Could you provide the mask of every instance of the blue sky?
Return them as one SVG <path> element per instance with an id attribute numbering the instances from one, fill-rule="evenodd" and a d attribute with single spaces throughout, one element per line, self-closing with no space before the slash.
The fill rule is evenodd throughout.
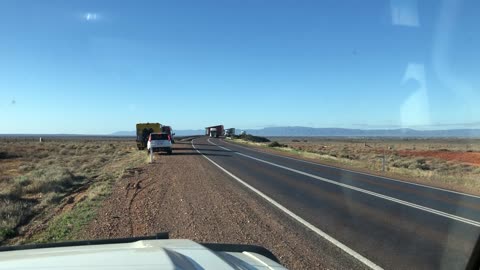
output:
<path id="1" fill-rule="evenodd" d="M 390 0 L 354 1 L 308 1 L 225 0 L 213 1 L 0 1 L 0 133 L 61 133 L 106 134 L 121 130 L 133 130 L 136 122 L 158 122 L 171 125 L 176 129 L 198 129 L 218 123 L 237 128 L 258 128 L 274 126 L 294 126 L 368 128 L 410 127 L 424 129 L 480 127 L 479 85 L 480 39 L 478 32 L 480 4 L 476 1 Z"/>

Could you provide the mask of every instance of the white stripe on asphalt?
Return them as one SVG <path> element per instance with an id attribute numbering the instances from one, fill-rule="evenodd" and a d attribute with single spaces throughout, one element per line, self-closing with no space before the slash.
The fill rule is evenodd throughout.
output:
<path id="1" fill-rule="evenodd" d="M 343 171 L 359 174 L 376 177 L 377 178 L 398 182 L 411 185 L 419 186 L 423 187 L 442 191 L 456 194 L 475 198 L 480 199 L 480 196 L 464 193 L 446 189 L 431 186 L 412 182 L 402 181 L 404 180 L 395 179 L 383 176 L 375 175 L 363 172 L 346 169 L 344 168 L 327 165 L 313 162 L 295 158 L 280 155 L 267 152 L 259 151 L 255 149 L 238 145 L 239 144 L 233 144 L 226 141 L 222 141 L 227 144 L 228 144 L 245 149 L 256 152 L 269 155 L 301 162 L 318 166 L 336 169 Z"/>
<path id="2" fill-rule="evenodd" d="M 461 217 L 427 207 L 412 203 L 392 197 L 384 195 L 353 186 L 345 184 L 328 179 L 308 173 L 294 169 L 281 165 L 261 159 L 250 156 L 239 152 L 235 152 L 227 148 L 218 145 L 212 142 L 208 138 L 208 142 L 221 148 L 227 150 L 231 151 L 239 155 L 261 162 L 280 168 L 293 172 L 307 176 L 315 179 L 333 184 L 360 192 L 374 196 L 387 200 L 418 209 L 428 212 L 455 220 L 478 227 L 480 227 L 480 222 Z"/>
<path id="3" fill-rule="evenodd" d="M 364 264 L 372 269 L 384 269 L 371 261 L 337 240 L 313 225 L 305 220 L 286 208 L 282 205 L 247 183 L 227 170 L 222 167 L 199 151 L 195 146 L 192 139 L 192 147 L 200 154 L 210 162 L 231 177 L 251 190 L 294 219 L 302 224 L 306 227 L 325 239 L 339 248 L 348 254 L 352 256 Z M 223 149 L 231 151 L 231 150 L 221 147 Z"/>

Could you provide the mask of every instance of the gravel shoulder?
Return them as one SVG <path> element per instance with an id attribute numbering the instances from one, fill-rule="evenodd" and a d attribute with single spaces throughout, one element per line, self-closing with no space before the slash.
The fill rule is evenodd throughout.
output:
<path id="1" fill-rule="evenodd" d="M 193 149 L 190 142 L 178 142 L 174 147 L 173 155 L 155 155 L 154 163 L 140 168 L 118 182 L 115 186 L 112 194 L 103 204 L 99 210 L 97 216 L 82 232 L 82 239 L 94 239 L 152 235 L 158 232 L 169 231 L 171 238 L 183 238 L 201 242 L 237 243 L 261 245 L 271 250 L 288 269 L 361 269 L 365 267 L 353 258 L 323 239 L 317 236 L 245 188 L 215 167 Z"/>

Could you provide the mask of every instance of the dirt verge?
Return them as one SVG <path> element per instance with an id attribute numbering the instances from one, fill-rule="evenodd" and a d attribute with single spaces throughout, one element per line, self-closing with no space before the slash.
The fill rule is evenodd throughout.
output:
<path id="1" fill-rule="evenodd" d="M 95 219 L 87 226 L 82 234 L 83 239 L 111 238 L 148 235 L 164 231 L 170 232 L 171 238 L 186 238 L 201 242 L 213 242 L 255 244 L 264 246 L 272 251 L 289 269 L 356 269 L 364 267 L 351 257 L 289 218 L 252 193 L 245 189 L 232 179 L 217 169 L 192 149 L 189 142 L 176 143 L 173 155 L 155 155 L 154 163 L 146 166 L 141 173 L 134 173 L 118 182 L 114 188 L 112 195 L 104 203 Z"/>

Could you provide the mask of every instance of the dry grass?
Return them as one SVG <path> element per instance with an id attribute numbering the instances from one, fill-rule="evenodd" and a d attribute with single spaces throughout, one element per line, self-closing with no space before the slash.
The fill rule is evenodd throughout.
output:
<path id="1" fill-rule="evenodd" d="M 30 220 L 47 212 L 55 210 L 69 194 L 81 188 L 88 187 L 88 199 L 97 200 L 107 195 L 112 185 L 123 173 L 127 169 L 133 166 L 137 166 L 146 162 L 145 154 L 136 150 L 135 142 L 129 141 L 89 141 L 81 140 L 71 141 L 63 140 L 43 142 L 7 140 L 2 140 L 0 144 L 0 170 L 2 174 L 0 181 L 0 242 L 17 234 L 19 228 Z"/>
<path id="2" fill-rule="evenodd" d="M 0 208 L 1 206 L 0 215 L 0 236 L 2 240 L 6 237 L 12 237 L 16 234 L 15 230 L 16 226 L 23 223 L 30 214 L 30 209 L 31 205 L 28 201 L 24 201 L 14 196 L 0 196 Z"/>
<path id="3" fill-rule="evenodd" d="M 269 147 L 264 143 L 252 143 L 239 140 L 233 141 L 252 145 L 294 156 L 336 166 L 399 178 L 407 180 L 480 195 L 480 164 L 476 158 L 480 153 L 480 140 L 476 139 L 375 139 L 310 138 L 274 137 L 269 139 L 284 147 Z M 385 171 L 383 171 L 382 160 L 385 155 Z"/>

